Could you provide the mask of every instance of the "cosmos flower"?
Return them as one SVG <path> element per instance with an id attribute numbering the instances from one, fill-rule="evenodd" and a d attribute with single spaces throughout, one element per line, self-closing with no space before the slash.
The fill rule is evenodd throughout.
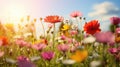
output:
<path id="1" fill-rule="evenodd" d="M 42 58 L 49 61 L 54 57 L 55 53 L 51 51 L 45 51 L 47 52 L 42 52 L 41 55 Z"/>
<path id="2" fill-rule="evenodd" d="M 98 20 L 93 20 L 89 22 L 84 25 L 84 31 L 88 34 L 92 34 L 92 35 L 96 33 L 101 31 L 100 27 L 99 29 L 100 25 L 98 22 Z"/>
<path id="3" fill-rule="evenodd" d="M 62 26 L 64 27 L 60 30 L 62 30 L 65 31 L 70 29 L 70 25 L 66 24 Z"/>
<path id="4" fill-rule="evenodd" d="M 83 16 L 82 15 L 82 13 L 78 11 L 75 11 L 71 13 L 70 16 L 74 18 L 79 17 Z"/>
<path id="5" fill-rule="evenodd" d="M 75 30 L 71 30 L 73 31 L 70 31 L 71 35 L 75 35 L 79 33 Z"/>
<path id="6" fill-rule="evenodd" d="M 44 18 L 44 22 L 53 23 L 55 23 L 63 21 L 63 17 L 58 16 L 56 15 L 54 16 L 50 15 L 52 16 L 46 16 L 48 17 Z"/>
<path id="7" fill-rule="evenodd" d="M 90 63 L 90 67 L 99 67 L 101 65 L 101 61 L 93 61 Z"/>
<path id="8" fill-rule="evenodd" d="M 59 50 L 63 52 L 64 52 L 68 51 L 69 47 L 70 46 L 66 44 L 62 44 L 57 46 L 58 50 Z"/>
<path id="9" fill-rule="evenodd" d="M 64 64 L 69 64 L 67 65 L 73 64 L 77 61 L 69 59 L 68 59 L 64 60 L 61 62 Z"/>
<path id="10" fill-rule="evenodd" d="M 18 56 L 17 59 L 18 67 L 36 67 L 35 64 L 32 63 L 29 59 L 29 58 L 22 56 Z"/>
<path id="11" fill-rule="evenodd" d="M 117 48 L 109 48 L 108 51 L 112 54 L 114 54 L 118 52 Z"/>
<path id="12" fill-rule="evenodd" d="M 88 51 L 86 50 L 76 50 L 75 55 L 74 53 L 71 57 L 71 59 L 76 61 L 77 62 L 81 62 L 86 59 L 88 55 Z"/>
<path id="13" fill-rule="evenodd" d="M 94 38 L 96 37 L 90 36 L 88 37 L 87 37 L 83 39 L 83 43 L 91 43 L 95 42 L 96 39 Z"/>
<path id="14" fill-rule="evenodd" d="M 7 37 L 3 36 L 0 36 L 0 46 L 3 45 L 4 46 L 8 44 L 8 40 Z"/>
<path id="15" fill-rule="evenodd" d="M 120 17 L 111 17 L 110 20 L 112 24 L 117 25 L 120 23 Z"/>
<path id="16" fill-rule="evenodd" d="M 96 39 L 96 41 L 102 43 L 106 43 L 110 44 L 113 43 L 113 45 L 115 41 L 114 40 L 114 34 L 113 36 L 112 32 L 99 32 L 94 35 Z"/>
<path id="17" fill-rule="evenodd" d="M 32 46 L 33 48 L 40 51 L 46 47 L 46 45 L 44 44 L 36 44 Z"/>

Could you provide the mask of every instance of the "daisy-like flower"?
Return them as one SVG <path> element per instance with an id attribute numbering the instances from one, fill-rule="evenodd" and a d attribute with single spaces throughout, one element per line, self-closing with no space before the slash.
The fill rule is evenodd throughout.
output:
<path id="1" fill-rule="evenodd" d="M 29 59 L 29 58 L 22 56 L 21 56 L 17 57 L 17 59 L 18 67 L 36 67 L 35 64 L 32 63 Z"/>
<path id="2" fill-rule="evenodd" d="M 83 43 L 91 43 L 95 42 L 96 39 L 94 38 L 96 37 L 90 36 L 88 38 L 87 36 L 84 40 L 83 38 Z"/>
<path id="3" fill-rule="evenodd" d="M 44 22 L 53 23 L 57 23 L 63 21 L 63 17 L 61 17 L 56 15 L 52 16 L 53 15 L 49 16 L 48 15 L 45 19 L 44 17 Z"/>
<path id="4" fill-rule="evenodd" d="M 118 49 L 116 48 L 109 48 L 108 51 L 112 54 L 114 54 L 118 52 Z"/>
<path id="5" fill-rule="evenodd" d="M 99 32 L 93 35 L 95 36 L 97 42 L 103 43 L 107 43 L 111 45 L 111 43 L 112 43 L 116 42 L 114 40 L 114 35 L 110 32 Z"/>
<path id="6" fill-rule="evenodd" d="M 68 51 L 69 47 L 70 46 L 66 44 L 62 44 L 57 46 L 58 50 L 59 50 L 63 52 L 64 52 Z"/>
<path id="7" fill-rule="evenodd" d="M 120 17 L 111 17 L 110 20 L 112 24 L 117 25 L 120 23 Z"/>
<path id="8" fill-rule="evenodd" d="M 54 57 L 55 53 L 51 51 L 45 51 L 47 52 L 42 52 L 41 55 L 42 58 L 49 61 Z"/>
<path id="9" fill-rule="evenodd" d="M 65 31 L 70 29 L 70 25 L 66 24 L 62 26 L 64 27 L 60 30 L 62 30 Z"/>
<path id="10" fill-rule="evenodd" d="M 40 51 L 46 47 L 46 45 L 44 44 L 36 44 L 32 46 L 33 48 Z"/>
<path id="11" fill-rule="evenodd" d="M 86 50 L 76 50 L 75 55 L 74 53 L 71 57 L 71 59 L 76 61 L 77 62 L 81 62 L 86 59 L 88 55 L 88 51 Z"/>
<path id="12" fill-rule="evenodd" d="M 84 31 L 88 34 L 92 34 L 92 35 L 96 33 L 101 31 L 100 27 L 99 29 L 100 25 L 98 22 L 98 20 L 93 20 L 89 22 L 84 25 Z"/>
<path id="13" fill-rule="evenodd" d="M 7 37 L 3 36 L 0 36 L 0 46 L 3 45 L 4 46 L 8 44 L 8 40 Z"/>
<path id="14" fill-rule="evenodd" d="M 79 17 L 83 16 L 82 15 L 82 13 L 78 11 L 75 11 L 71 13 L 70 16 L 74 18 Z"/>

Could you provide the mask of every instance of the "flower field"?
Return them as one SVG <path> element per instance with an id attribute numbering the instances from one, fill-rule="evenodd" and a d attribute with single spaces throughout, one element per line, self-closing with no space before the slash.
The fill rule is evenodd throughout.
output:
<path id="1" fill-rule="evenodd" d="M 19 25 L 18 23 L 18 31 L 16 32 L 14 26 L 15 28 L 15 24 L 9 23 L 5 24 L 0 22 L 0 67 L 120 67 L 120 27 L 119 29 L 120 21 L 120 17 L 111 17 L 109 23 L 111 23 L 109 31 L 102 31 L 100 28 L 100 24 L 99 20 L 95 19 L 94 19 L 90 21 L 86 21 L 87 18 L 83 17 L 81 12 L 77 11 L 70 13 L 71 18 L 66 20 L 64 17 L 56 15 L 51 15 L 47 16 L 44 18 L 37 19 L 33 19 L 33 21 L 30 21 L 30 16 L 27 16 L 27 19 L 23 19 L 22 18 Z M 38 40 L 36 37 L 36 32 L 35 25 L 36 21 L 40 21 L 42 28 L 43 32 L 42 30 L 43 35 L 39 36 Z M 78 23 L 73 23 L 75 22 L 70 19 L 74 19 Z M 24 23 L 25 20 L 29 23 L 25 24 Z M 57 25 L 56 27 L 56 24 L 60 24 L 59 26 Z M 55 29 L 58 27 L 60 29 Z M 44 28 L 47 26 L 47 29 Z M 82 23 L 84 23 L 83 27 Z M 46 25 L 43 24 L 46 23 Z"/>

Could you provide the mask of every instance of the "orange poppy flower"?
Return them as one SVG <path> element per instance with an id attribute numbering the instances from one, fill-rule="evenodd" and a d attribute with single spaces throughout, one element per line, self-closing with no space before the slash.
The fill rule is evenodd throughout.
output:
<path id="1" fill-rule="evenodd" d="M 63 17 L 61 17 L 56 15 L 54 16 L 48 16 L 45 18 L 44 19 L 45 22 L 51 23 L 55 23 L 63 21 Z"/>
<path id="2" fill-rule="evenodd" d="M 0 41 L 2 42 L 1 45 L 7 45 L 8 42 L 6 37 L 4 36 L 0 36 Z"/>
<path id="3" fill-rule="evenodd" d="M 84 31 L 89 34 L 93 34 L 92 35 L 96 33 L 96 32 L 100 32 L 102 30 L 98 27 L 100 27 L 100 25 L 97 20 L 93 20 L 89 22 L 84 25 Z"/>
<path id="4" fill-rule="evenodd" d="M 77 62 L 81 62 L 86 59 L 88 55 L 88 51 L 86 50 L 77 50 L 74 55 L 71 56 L 71 59 L 76 61 Z"/>

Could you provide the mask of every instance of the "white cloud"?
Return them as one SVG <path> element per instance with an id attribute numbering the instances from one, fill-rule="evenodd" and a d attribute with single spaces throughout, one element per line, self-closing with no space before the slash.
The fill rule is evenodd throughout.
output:
<path id="1" fill-rule="evenodd" d="M 109 22 L 110 17 L 116 16 L 120 16 L 120 8 L 119 8 L 114 4 L 111 2 L 106 2 L 108 1 L 100 3 L 94 5 L 93 8 L 93 12 L 88 13 L 88 15 L 90 18 L 99 20 L 99 21 L 101 25 L 101 29 L 104 31 L 108 30 L 109 29 L 110 21 Z"/>
<path id="2" fill-rule="evenodd" d="M 102 21 L 110 20 L 109 19 L 110 17 L 115 16 L 119 16 L 120 12 L 120 8 L 119 8 L 112 3 L 110 2 L 102 2 L 104 3 L 97 4 L 93 6 L 93 10 L 95 11 L 89 13 L 88 16 L 94 18 L 98 19 Z"/>

